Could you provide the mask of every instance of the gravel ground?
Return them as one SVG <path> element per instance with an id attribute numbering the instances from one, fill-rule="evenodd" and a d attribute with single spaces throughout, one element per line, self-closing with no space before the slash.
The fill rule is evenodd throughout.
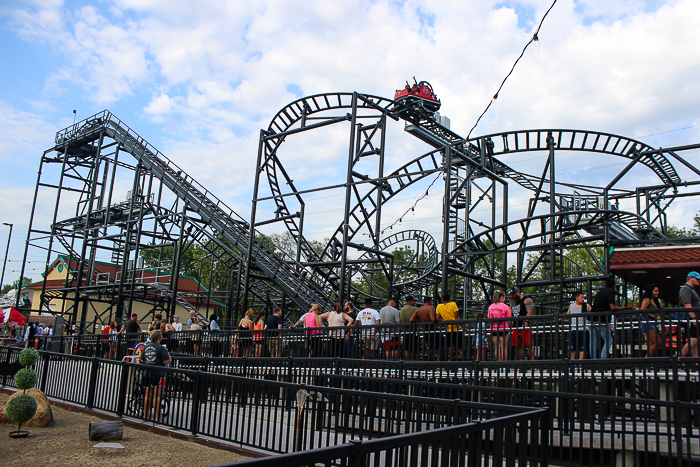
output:
<path id="1" fill-rule="evenodd" d="M 244 460 L 244 456 L 231 452 L 202 445 L 191 441 L 176 439 L 124 426 L 124 436 L 120 443 L 124 446 L 124 450 L 110 449 L 95 449 L 91 446 L 97 443 L 88 440 L 88 429 L 90 421 L 105 421 L 98 417 L 70 411 L 51 405 L 55 421 L 53 426 L 45 428 L 37 428 L 29 427 L 30 435 L 25 439 L 11 439 L 6 433 L 16 428 L 9 424 L 0 424 L 0 464 L 7 466 L 55 467 L 66 465 L 88 466 L 109 465 L 134 467 L 141 466 L 207 466 Z M 0 403 L 6 401 L 9 396 L 5 394 L 0 394 Z"/>

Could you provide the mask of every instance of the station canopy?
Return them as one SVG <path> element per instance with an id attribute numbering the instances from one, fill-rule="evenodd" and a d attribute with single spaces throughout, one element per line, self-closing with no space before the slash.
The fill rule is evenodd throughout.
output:
<path id="1" fill-rule="evenodd" d="M 610 269 L 613 274 L 641 288 L 645 288 L 649 284 L 653 283 L 659 286 L 660 292 L 660 297 L 670 304 L 677 304 L 679 289 L 686 281 L 688 273 L 692 271 L 700 271 L 700 243 L 699 245 L 616 248 L 610 260 Z"/>

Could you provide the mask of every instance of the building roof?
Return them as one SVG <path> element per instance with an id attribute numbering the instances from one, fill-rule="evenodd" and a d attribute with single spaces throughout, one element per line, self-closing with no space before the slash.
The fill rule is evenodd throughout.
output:
<path id="1" fill-rule="evenodd" d="M 626 248 L 616 248 L 610 258 L 610 269 L 612 273 L 624 279 L 628 282 L 643 288 L 650 284 L 654 284 L 658 286 L 662 297 L 666 302 L 671 304 L 678 303 L 678 288 L 686 282 L 688 273 L 694 270 L 700 272 L 700 245 L 686 245 L 684 246 L 669 246 Z"/>
<path id="2" fill-rule="evenodd" d="M 611 269 L 616 269 L 615 266 L 623 266 L 627 267 L 634 265 L 657 268 L 669 265 L 677 265 L 693 267 L 700 266 L 700 245 L 690 245 L 686 246 L 658 247 L 630 248 L 623 248 L 615 249 L 610 261 Z"/>

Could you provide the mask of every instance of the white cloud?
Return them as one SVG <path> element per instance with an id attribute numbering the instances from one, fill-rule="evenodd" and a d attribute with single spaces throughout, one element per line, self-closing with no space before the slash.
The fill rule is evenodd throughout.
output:
<path id="1" fill-rule="evenodd" d="M 53 135 L 59 128 L 47 122 L 40 116 L 30 112 L 26 112 L 15 108 L 7 102 L 0 101 L 0 159 L 5 165 L 10 162 L 14 165 L 35 168 L 37 164 L 36 156 L 53 143 Z M 5 166 L 3 171 L 5 175 L 18 175 L 8 170 L 8 166 Z"/>
<path id="2" fill-rule="evenodd" d="M 265 128 L 278 110 L 297 97 L 287 90 L 291 83 L 307 94 L 353 90 L 390 97 L 410 77 L 430 80 L 443 103 L 443 113 L 452 119 L 452 128 L 465 137 L 534 31 L 519 28 L 518 9 L 494 6 L 497 2 L 289 2 L 209 2 L 120 0 L 108 5 L 87 6 L 77 9 L 59 2 L 16 9 L 12 14 L 13 27 L 23 39 L 33 41 L 61 58 L 55 72 L 45 81 L 60 103 L 65 93 L 87 93 L 92 101 L 130 109 L 122 118 L 139 132 L 139 119 L 158 126 L 154 136 L 143 135 L 225 202 L 248 210 L 259 128 Z M 665 3 L 658 8 L 652 3 L 633 0 L 621 2 L 588 1 L 559 1 L 542 26 L 538 61 L 527 51 L 501 92 L 493 126 L 486 115 L 474 134 L 485 134 L 521 128 L 554 127 L 592 129 L 636 137 L 695 125 L 700 95 L 697 73 L 700 62 L 700 5 L 692 0 Z M 300 188 L 342 178 L 343 149 L 347 149 L 347 131 L 314 134 L 298 143 L 291 137 L 282 150 L 283 162 Z M 568 181 L 604 184 L 618 169 L 580 171 L 599 160 L 583 161 L 575 155 L 562 156 L 557 168 Z M 389 162 L 396 165 L 420 154 L 426 147 L 398 129 L 391 131 Z M 700 128 L 643 139 L 663 146 L 697 141 Z M 514 167 L 540 174 L 545 160 L 520 155 L 512 160 Z M 537 23 L 551 3 L 547 0 L 521 2 L 532 8 Z M 439 232 L 440 217 L 432 211 L 426 229 Z M 315 221 L 335 228 L 328 216 Z M 396 213 L 412 202 L 397 202 Z M 429 201 L 432 210 L 439 203 L 437 195 Z"/>

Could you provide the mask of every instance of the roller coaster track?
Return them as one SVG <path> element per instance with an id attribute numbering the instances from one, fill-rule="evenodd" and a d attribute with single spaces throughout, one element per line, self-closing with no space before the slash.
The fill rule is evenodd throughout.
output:
<path id="1" fill-rule="evenodd" d="M 419 230 L 405 230 L 388 236 L 382 239 L 379 243 L 378 248 L 383 251 L 387 250 L 392 246 L 401 243 L 415 241 L 423 244 L 425 257 L 418 256 L 420 251 L 417 247 L 413 256 L 406 265 L 400 265 L 394 272 L 394 279 L 393 286 L 397 287 L 410 286 L 414 289 L 419 290 L 427 287 L 435 283 L 436 279 L 434 272 L 438 264 L 439 257 L 434 238 L 427 232 Z M 416 276 L 402 280 L 402 276 L 412 273 Z M 369 259 L 369 253 L 364 253 L 359 259 Z"/>
<path id="2" fill-rule="evenodd" d="M 481 150 L 482 141 L 490 141 L 494 143 L 493 156 L 517 152 L 540 151 L 548 150 L 546 141 L 549 133 L 554 137 L 556 151 L 582 151 L 613 155 L 633 159 L 635 155 L 633 149 L 640 153 L 654 150 L 651 146 L 639 141 L 612 134 L 590 131 L 563 129 L 537 129 L 506 132 L 483 136 L 469 140 Z M 651 169 L 665 184 L 674 185 L 680 183 L 681 179 L 670 161 L 661 153 L 654 152 L 646 155 L 640 161 Z M 513 178 L 510 174 L 512 169 L 505 167 L 506 176 Z M 536 179 L 540 178 L 530 175 Z"/>
<path id="3" fill-rule="evenodd" d="M 433 174 L 444 171 L 443 152 L 448 145 L 453 152 L 453 163 L 487 170 L 480 162 L 482 153 L 488 153 L 490 160 L 489 170 L 496 176 L 507 178 L 532 191 L 536 190 L 541 177 L 516 171 L 500 161 L 495 156 L 517 152 L 548 150 L 546 141 L 551 132 L 557 151 L 583 151 L 614 155 L 632 160 L 642 153 L 640 161 L 656 173 L 665 185 L 675 185 L 682 181 L 665 155 L 638 141 L 610 134 L 573 130 L 533 130 L 498 133 L 466 141 L 457 134 L 437 123 L 434 119 L 386 98 L 358 94 L 355 110 L 376 118 L 404 119 L 407 132 L 436 148 L 403 165 L 388 175 L 383 183 L 376 183 L 364 196 L 357 195 L 358 203 L 349 211 L 347 240 L 351 241 L 365 227 L 371 228 L 370 219 L 377 211 L 379 205 L 384 204 L 406 188 Z M 107 110 L 56 133 L 56 149 L 93 141 L 103 134 L 113 139 L 157 178 L 235 248 L 231 253 L 237 255 L 247 255 L 250 241 L 248 223 Z M 328 93 L 299 99 L 279 111 L 263 134 L 264 168 L 277 209 L 277 213 L 295 239 L 300 242 L 303 255 L 311 262 L 331 262 L 337 260 L 343 236 L 343 224 L 337 228 L 322 253 L 318 254 L 301 234 L 301 230 L 284 200 L 282 185 L 285 181 L 295 192 L 293 184 L 277 157 L 277 151 L 288 136 L 303 130 L 351 120 L 349 114 L 329 118 L 313 116 L 318 113 L 353 108 L 353 93 Z M 304 309 L 312 303 L 328 304 L 329 294 L 338 289 L 338 277 L 332 269 L 315 265 L 311 272 L 291 257 L 282 257 L 272 252 L 261 242 L 253 238 L 251 256 L 255 266 L 295 303 Z M 643 219 L 633 214 L 601 209 L 594 211 L 581 211 L 581 216 L 573 223 L 558 222 L 556 226 L 562 232 L 615 222 L 635 232 L 648 232 L 650 236 L 661 235 Z M 500 230 L 505 242 L 501 249 L 514 240 L 508 234 L 508 228 L 520 224 L 524 229 L 523 236 L 516 241 L 543 235 L 527 233 L 529 221 L 515 221 L 475 234 L 467 229 L 467 239 L 459 242 L 450 253 L 456 255 L 487 254 L 484 238 L 496 245 L 494 233 Z M 412 282 L 421 283 L 432 278 L 438 264 L 436 248 L 432 248 L 422 274 Z M 556 214 L 558 220 L 577 215 L 580 211 L 567 211 Z M 381 240 L 380 247 L 390 247 L 393 240 Z M 541 218 L 552 219 L 551 214 Z"/>
<path id="4" fill-rule="evenodd" d="M 239 251 L 230 251 L 235 255 L 248 253 L 249 244 L 249 224 L 221 201 L 190 177 L 170 160 L 107 110 L 57 133 L 55 142 L 57 151 L 66 146 L 93 141 L 102 133 L 120 144 L 123 150 L 133 156 L 143 168 L 149 171 L 177 196 L 184 201 L 190 210 L 195 212 Z M 292 259 L 282 257 L 272 252 L 257 238 L 253 238 L 251 256 L 255 266 L 263 272 L 281 290 L 300 307 L 308 309 L 312 303 L 319 303 L 329 307 L 328 298 L 322 291 L 321 284 L 316 284 L 315 278 L 305 274 L 303 266 Z"/>
<path id="5" fill-rule="evenodd" d="M 506 132 L 483 136 L 466 141 L 457 134 L 439 124 L 433 119 L 419 114 L 388 99 L 369 95 L 360 95 L 357 106 L 368 111 L 378 111 L 406 121 L 406 131 L 437 149 L 413 160 L 391 173 L 381 191 L 381 204 L 386 202 L 405 188 L 421 180 L 430 174 L 443 169 L 442 156 L 439 152 L 449 145 L 458 156 L 456 164 L 478 165 L 482 151 L 490 155 L 492 173 L 509 179 L 534 193 L 541 177 L 516 171 L 493 156 L 516 152 L 547 151 L 547 138 L 551 132 L 557 151 L 583 151 L 613 155 L 633 160 L 637 154 L 652 150 L 650 146 L 632 139 L 600 132 L 559 129 L 550 129 Z M 332 93 L 304 97 L 283 108 L 272 120 L 267 131 L 267 135 L 279 135 L 273 144 L 265 145 L 266 171 L 279 216 L 283 217 L 288 230 L 298 242 L 300 230 L 283 197 L 278 172 L 292 185 L 275 154 L 288 134 L 292 134 L 292 126 L 301 123 L 302 129 L 310 115 L 327 111 L 352 108 L 352 93 Z M 352 209 L 347 221 L 349 226 L 348 239 L 351 240 L 362 227 L 368 227 L 377 207 L 375 201 L 379 187 L 375 185 Z M 640 161 L 656 173 L 665 185 L 674 185 L 682 181 L 673 166 L 663 153 L 652 152 L 643 156 Z M 343 224 L 336 229 L 322 254 L 318 255 L 302 236 L 300 242 L 304 255 L 312 261 L 333 261 L 342 244 Z M 623 216 L 616 212 L 617 221 L 634 231 L 657 231 L 636 215 Z M 470 244 L 472 249 L 487 251 L 483 239 L 489 237 L 490 230 L 470 237 L 467 242 L 458 243 L 462 248 Z M 590 224 L 608 221 L 611 216 L 603 216 L 603 210 L 588 220 Z M 336 279 L 332 272 L 323 272 L 324 279 L 331 288 Z M 370 203 L 375 209 L 364 209 L 365 202 Z M 343 118 L 329 119 L 331 123 L 340 122 Z M 492 148 L 481 146 L 493 142 Z M 495 243 L 495 238 L 488 238 Z M 431 271 L 426 271 L 425 278 Z"/>
<path id="6" fill-rule="evenodd" d="M 620 225 L 635 226 L 637 231 L 645 230 L 650 238 L 663 238 L 663 234 L 658 231 L 642 217 L 632 213 L 615 210 L 586 210 L 564 211 L 553 214 L 546 214 L 535 216 L 528 219 L 521 219 L 509 222 L 483 231 L 471 236 L 461 243 L 455 246 L 452 253 L 475 257 L 482 256 L 492 253 L 492 251 L 483 251 L 473 246 L 477 242 L 484 242 L 485 238 L 493 245 L 499 244 L 493 251 L 501 250 L 524 241 L 542 237 L 555 232 L 563 234 L 569 232 L 578 232 L 582 230 L 592 230 L 607 223 L 616 223 Z M 539 225 L 539 231 L 533 232 L 529 231 L 532 225 Z M 549 225 L 553 216 L 555 220 L 555 225 L 553 229 Z M 496 238 L 503 238 L 503 242 L 496 242 Z M 468 253 L 460 253 L 460 250 L 470 251 Z"/>

